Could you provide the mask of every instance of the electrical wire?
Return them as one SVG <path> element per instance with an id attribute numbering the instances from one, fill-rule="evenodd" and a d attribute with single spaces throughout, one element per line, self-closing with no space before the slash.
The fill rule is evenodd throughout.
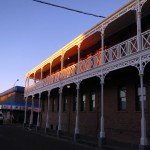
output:
<path id="1" fill-rule="evenodd" d="M 81 13 L 86 15 L 90 15 L 95 17 L 106 18 L 103 16 L 97 15 L 90 13 L 85 12 L 78 10 L 73 9 L 66 7 L 54 4 L 42 1 L 38 0 L 33 0 L 33 1 L 45 4 L 50 5 L 54 7 L 56 7 L 64 9 L 71 11 L 78 12 L 76 13 Z"/>

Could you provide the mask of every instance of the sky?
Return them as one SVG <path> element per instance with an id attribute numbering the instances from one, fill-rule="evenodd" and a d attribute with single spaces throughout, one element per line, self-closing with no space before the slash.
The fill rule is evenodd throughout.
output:
<path id="1" fill-rule="evenodd" d="M 103 19 L 78 13 L 58 8 L 43 4 L 30 0 L 0 0 L 0 93 L 6 91 L 14 86 L 25 86 L 25 74 L 31 70 L 43 61 L 49 57 L 68 43 L 81 34 L 85 32 L 101 21 Z M 71 8 L 107 17 L 117 10 L 130 0 L 41 0 L 46 2 Z M 16 82 L 17 78 L 20 81 Z"/>

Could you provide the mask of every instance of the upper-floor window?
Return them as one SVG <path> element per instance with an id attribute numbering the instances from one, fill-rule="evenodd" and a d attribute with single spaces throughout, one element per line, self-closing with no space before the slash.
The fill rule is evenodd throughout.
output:
<path id="1" fill-rule="evenodd" d="M 86 94 L 82 94 L 81 101 L 81 111 L 85 111 L 86 101 Z"/>
<path id="2" fill-rule="evenodd" d="M 76 111 L 76 106 L 77 108 L 76 104 L 77 106 L 77 97 L 74 93 L 73 98 L 72 107 L 72 111 Z"/>
<path id="3" fill-rule="evenodd" d="M 94 111 L 95 109 L 95 102 L 96 96 L 95 95 L 95 91 L 91 91 L 90 96 L 90 111 Z"/>
<path id="4" fill-rule="evenodd" d="M 67 96 L 64 96 L 63 101 L 63 112 L 66 112 L 67 104 Z"/>
<path id="5" fill-rule="evenodd" d="M 119 89 L 119 96 L 118 109 L 120 111 L 125 111 L 127 106 L 127 97 L 126 99 L 127 93 L 126 95 L 127 91 L 125 86 L 121 86 Z"/>
<path id="6" fill-rule="evenodd" d="M 139 86 L 137 86 L 137 92 L 136 105 L 136 111 L 141 111 L 141 87 Z M 144 110 L 146 110 L 146 88 L 144 84 L 143 89 L 143 94 L 144 106 Z"/>

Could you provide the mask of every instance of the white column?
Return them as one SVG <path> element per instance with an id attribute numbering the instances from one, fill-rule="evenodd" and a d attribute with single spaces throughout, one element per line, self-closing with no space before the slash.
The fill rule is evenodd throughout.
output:
<path id="1" fill-rule="evenodd" d="M 80 45 L 78 45 L 78 60 L 77 71 L 78 75 L 80 72 Z"/>
<path id="2" fill-rule="evenodd" d="M 103 89 L 104 85 L 104 79 L 102 75 L 101 79 L 101 83 L 100 81 L 101 87 L 101 111 L 100 126 L 100 133 L 99 146 L 101 146 L 105 144 L 105 138 L 104 123 L 104 93 Z"/>
<path id="3" fill-rule="evenodd" d="M 136 18 L 137 22 L 137 41 L 138 51 L 142 50 L 141 49 L 141 11 L 140 0 L 137 0 L 137 5 L 136 16 L 137 20 Z"/>
<path id="4" fill-rule="evenodd" d="M 51 91 L 49 89 L 48 94 L 48 104 L 47 102 L 48 106 L 47 104 L 47 110 L 46 123 L 46 127 L 45 131 L 46 133 L 49 128 L 49 119 L 50 105 L 50 93 Z"/>
<path id="5" fill-rule="evenodd" d="M 144 73 L 142 71 L 139 73 L 140 79 L 140 83 L 141 89 L 140 87 L 141 92 L 140 90 L 141 94 L 141 116 L 142 114 L 141 119 L 141 134 L 140 143 L 140 147 L 143 147 L 139 149 L 143 149 L 144 150 L 144 147 L 148 145 L 146 133 L 146 125 L 145 114 L 144 110 L 145 112 L 144 108 L 144 104 L 143 89 L 143 77 Z"/>
<path id="6" fill-rule="evenodd" d="M 29 81 L 30 77 L 28 77 L 27 80 L 27 88 L 29 85 Z"/>
<path id="7" fill-rule="evenodd" d="M 26 117 L 27 107 L 27 103 L 28 97 L 26 97 L 25 100 L 25 104 L 24 117 L 24 128 L 26 125 Z"/>
<path id="8" fill-rule="evenodd" d="M 76 141 L 79 135 L 79 95 L 80 83 L 75 84 L 78 86 L 76 88 L 77 92 L 77 96 L 76 109 L 76 116 L 75 129 L 74 141 Z"/>
<path id="9" fill-rule="evenodd" d="M 32 105 L 30 117 L 30 122 L 29 126 L 31 127 L 33 124 L 33 113 L 34 101 L 34 94 L 32 97 Z"/>
<path id="10" fill-rule="evenodd" d="M 59 112 L 58 125 L 58 129 L 57 136 L 59 136 L 60 135 L 62 130 L 61 127 L 61 120 L 62 106 L 62 87 L 60 87 L 59 92 Z"/>
<path id="11" fill-rule="evenodd" d="M 39 112 L 38 110 L 37 123 L 37 130 L 39 128 L 40 124 L 40 111 Z M 39 93 L 39 107 L 38 105 L 39 109 L 40 110 L 41 104 L 41 93 Z"/>
<path id="12" fill-rule="evenodd" d="M 104 64 L 104 28 L 102 28 L 101 35 L 101 46 L 102 50 L 101 53 L 102 63 L 100 64 Z"/>

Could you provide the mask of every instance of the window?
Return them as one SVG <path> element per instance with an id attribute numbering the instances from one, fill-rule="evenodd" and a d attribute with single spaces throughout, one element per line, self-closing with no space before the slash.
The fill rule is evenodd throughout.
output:
<path id="1" fill-rule="evenodd" d="M 52 112 L 56 111 L 54 110 L 55 108 L 55 99 L 53 97 L 52 102 Z"/>
<path id="2" fill-rule="evenodd" d="M 127 102 L 126 101 L 126 87 L 125 86 L 121 86 L 119 89 L 119 106 L 118 104 L 119 108 L 118 106 L 119 111 L 125 111 L 126 109 Z"/>
<path id="3" fill-rule="evenodd" d="M 75 94 L 73 97 L 73 104 L 72 102 L 73 106 L 73 108 L 72 106 L 73 111 L 77 111 L 76 110 L 77 105 L 76 107 L 77 103 L 77 96 Z"/>
<path id="4" fill-rule="evenodd" d="M 137 88 L 137 92 L 136 105 L 136 111 L 141 111 L 141 88 L 139 85 Z M 146 109 L 146 88 L 144 84 L 143 89 L 143 94 L 144 106 L 145 111 Z"/>
<path id="5" fill-rule="evenodd" d="M 82 94 L 81 103 L 81 111 L 85 111 L 86 98 L 86 95 L 84 94 Z"/>
<path id="6" fill-rule="evenodd" d="M 95 92 L 93 90 L 90 94 L 90 111 L 94 111 L 95 109 Z"/>
<path id="7" fill-rule="evenodd" d="M 64 96 L 63 103 L 63 112 L 65 112 L 67 107 L 67 98 L 68 97 Z"/>

